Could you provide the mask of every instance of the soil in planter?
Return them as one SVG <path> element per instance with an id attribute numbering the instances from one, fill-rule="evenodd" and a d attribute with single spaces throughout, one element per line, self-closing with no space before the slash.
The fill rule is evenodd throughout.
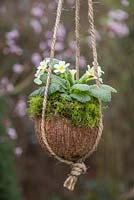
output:
<path id="1" fill-rule="evenodd" d="M 46 114 L 46 117 L 53 116 L 58 114 L 60 117 L 68 119 L 72 124 L 82 127 L 82 126 L 89 127 L 93 127 L 98 126 L 100 118 L 101 113 L 100 112 L 100 107 L 99 102 L 97 98 L 91 97 L 91 99 L 89 102 L 83 103 L 79 102 L 75 100 L 70 101 L 61 96 L 60 97 L 60 93 L 55 93 L 48 98 Z M 39 117 L 41 116 L 42 106 L 43 101 L 43 97 L 41 96 L 33 96 L 35 97 L 30 97 L 29 102 L 29 107 L 28 111 L 31 117 L 35 117 L 33 118 Z"/>

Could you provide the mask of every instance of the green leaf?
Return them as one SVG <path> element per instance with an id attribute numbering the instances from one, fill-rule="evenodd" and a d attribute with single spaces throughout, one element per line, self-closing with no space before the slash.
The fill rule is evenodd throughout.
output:
<path id="1" fill-rule="evenodd" d="M 61 94 L 62 97 L 69 101 L 73 101 L 72 100 L 71 96 L 65 93 Z"/>
<path id="2" fill-rule="evenodd" d="M 75 99 L 80 102 L 83 103 L 87 102 L 91 100 L 91 97 L 87 94 L 79 94 L 73 93 L 69 95 L 74 99 Z"/>
<path id="3" fill-rule="evenodd" d="M 70 84 L 71 87 L 74 83 L 74 79 L 73 81 L 72 76 L 70 72 L 71 71 L 67 71 L 66 73 L 66 77 Z"/>
<path id="4" fill-rule="evenodd" d="M 75 90 L 78 90 L 82 92 L 88 92 L 89 90 L 89 85 L 85 84 L 77 84 L 73 85 L 71 89 L 73 90 L 71 91 Z"/>
<path id="5" fill-rule="evenodd" d="M 52 83 L 51 83 L 49 87 L 48 94 L 49 96 L 54 93 L 59 91 L 60 92 L 65 92 L 64 88 L 61 88 L 63 87 L 58 84 Z M 44 96 L 45 89 L 44 85 L 43 87 L 41 87 L 30 94 L 30 98 L 32 96 Z"/>
<path id="6" fill-rule="evenodd" d="M 46 84 L 47 80 L 47 73 L 45 73 L 40 76 L 40 80 L 41 80 L 43 84 Z"/>
<path id="7" fill-rule="evenodd" d="M 87 75 L 85 74 L 76 82 L 79 84 L 83 84 L 87 83 Z"/>
<path id="8" fill-rule="evenodd" d="M 49 87 L 48 94 L 49 95 L 50 95 L 58 91 L 60 91 L 60 86 L 56 84 L 51 83 Z"/>
<path id="9" fill-rule="evenodd" d="M 41 85 L 42 83 L 42 82 L 39 78 L 35 78 L 34 81 L 34 83 L 38 84 L 36 85 Z"/>
<path id="10" fill-rule="evenodd" d="M 90 95 L 100 99 L 101 100 L 105 102 L 107 102 L 111 101 L 111 91 L 106 90 L 102 87 L 101 86 L 99 87 L 96 85 L 93 85 L 89 86 L 90 90 L 89 88 Z"/>
<path id="11" fill-rule="evenodd" d="M 51 77 L 51 83 L 55 84 L 59 84 L 60 85 L 65 89 L 66 89 L 66 81 L 62 78 L 56 75 L 52 74 Z M 40 77 L 42 78 L 40 78 L 44 85 L 45 84 L 46 84 L 48 74 L 47 76 L 47 73 L 45 73 Z"/>
<path id="12" fill-rule="evenodd" d="M 86 102 L 90 101 L 91 98 L 89 92 L 89 86 L 86 84 L 76 84 L 72 86 L 71 91 L 71 97 L 83 103 Z"/>
<path id="13" fill-rule="evenodd" d="M 61 94 L 61 92 L 65 92 L 64 88 L 62 88 L 62 86 L 58 84 L 52 83 L 51 83 L 49 87 L 48 95 L 50 95 L 54 93 L 59 91 Z"/>
<path id="14" fill-rule="evenodd" d="M 37 96 L 44 96 L 45 89 L 44 85 L 43 87 L 41 87 L 38 89 L 34 91 L 30 94 L 30 97 Z"/>
<path id="15" fill-rule="evenodd" d="M 102 88 L 110 92 L 117 93 L 117 90 L 112 87 L 108 85 L 102 84 L 101 87 Z"/>

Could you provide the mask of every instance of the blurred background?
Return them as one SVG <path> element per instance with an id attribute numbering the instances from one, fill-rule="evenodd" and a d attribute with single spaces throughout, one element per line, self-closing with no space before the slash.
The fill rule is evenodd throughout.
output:
<path id="1" fill-rule="evenodd" d="M 70 168 L 54 160 L 46 155 L 39 145 L 34 133 L 34 122 L 28 118 L 27 111 L 27 101 L 29 93 L 34 89 L 33 79 L 36 68 L 42 59 L 49 56 L 53 28 L 56 12 L 57 0 L 22 0 L 0 0 L 0 200 L 82 200 L 130 200 L 134 199 L 134 116 L 133 112 L 134 104 L 134 97 L 133 93 L 134 89 L 134 0 L 94 0 L 94 7 L 97 44 L 99 58 L 99 62 L 105 72 L 103 79 L 106 84 L 109 84 L 118 90 L 118 94 L 114 95 L 112 101 L 104 111 L 104 132 L 98 150 L 86 161 L 89 167 L 88 172 L 85 176 L 81 176 L 74 193 L 69 192 L 61 186 L 70 170 Z M 56 57 L 70 62 L 74 68 L 75 58 L 74 13 L 75 11 L 74 0 L 65 0 L 62 18 L 58 32 L 58 37 L 56 47 Z M 81 1 L 81 60 L 80 58 L 81 74 L 85 69 L 86 65 L 92 63 L 92 55 L 87 14 L 87 1 Z"/>

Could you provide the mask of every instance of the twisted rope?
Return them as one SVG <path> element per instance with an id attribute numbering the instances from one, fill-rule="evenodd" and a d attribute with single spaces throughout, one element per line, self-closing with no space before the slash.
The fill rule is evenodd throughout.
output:
<path id="1" fill-rule="evenodd" d="M 76 0 L 76 4 L 75 19 L 75 27 L 76 41 L 76 79 L 79 80 L 79 69 L 80 55 L 80 0 Z"/>
<path id="2" fill-rule="evenodd" d="M 49 145 L 47 141 L 45 130 L 45 116 L 47 103 L 48 91 L 51 79 L 52 67 L 52 63 L 55 53 L 55 48 L 57 36 L 58 27 L 60 22 L 61 15 L 63 3 L 63 0 L 59 0 L 57 10 L 56 20 L 54 28 L 54 31 L 52 40 L 50 56 L 50 63 L 48 71 L 47 81 L 46 83 L 44 97 L 43 103 L 42 114 L 41 129 L 42 137 L 44 144 L 52 156 L 53 156 L 61 162 L 63 162 L 70 165 L 71 164 L 73 163 L 70 161 L 65 160 L 56 155 L 53 151 Z"/>
<path id="3" fill-rule="evenodd" d="M 95 34 L 94 19 L 93 5 L 93 1 L 92 0 L 88 0 L 88 16 L 90 28 L 91 42 L 93 57 L 93 64 L 95 76 L 97 77 L 96 82 L 97 86 L 100 86 L 100 83 L 98 75 L 98 64 L 99 66 L 98 62 L 98 58 L 96 44 L 96 38 Z"/>
<path id="4" fill-rule="evenodd" d="M 98 73 L 98 66 L 99 66 L 98 62 L 98 58 L 96 44 L 96 39 L 95 32 L 94 19 L 93 4 L 93 0 L 88 0 L 88 16 L 90 28 L 91 42 L 93 57 L 93 64 L 95 76 L 97 77 L 96 82 L 96 84 L 99 88 L 100 84 Z M 102 114 L 102 110 L 101 112 L 101 115 L 99 125 L 98 135 L 95 143 L 93 146 L 92 150 L 85 156 L 87 156 L 91 155 L 96 149 L 100 140 L 102 134 L 103 128 Z M 101 106 L 101 100 L 100 102 L 100 108 Z"/>

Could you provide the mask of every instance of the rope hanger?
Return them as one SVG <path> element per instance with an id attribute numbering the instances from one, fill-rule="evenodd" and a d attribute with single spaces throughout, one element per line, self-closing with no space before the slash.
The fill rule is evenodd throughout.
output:
<path id="1" fill-rule="evenodd" d="M 42 139 L 44 143 L 44 147 L 47 147 L 47 149 L 51 155 L 61 162 L 65 163 L 66 164 L 71 165 L 72 169 L 70 175 L 67 179 L 64 184 L 64 187 L 68 188 L 69 190 L 73 190 L 76 183 L 79 175 L 86 173 L 86 167 L 83 161 L 90 154 L 95 150 L 97 146 L 101 136 L 103 127 L 102 122 L 102 117 L 101 117 L 99 126 L 99 130 L 98 137 L 95 144 L 94 145 L 92 151 L 90 152 L 81 159 L 77 161 L 77 163 L 70 161 L 64 159 L 55 154 L 49 145 L 47 141 L 44 123 L 45 125 L 45 118 L 47 102 L 48 93 L 50 82 L 51 82 L 52 66 L 53 59 L 55 55 L 55 48 L 57 37 L 58 25 L 59 27 L 62 12 L 63 4 L 64 0 L 59 0 L 58 3 L 56 18 L 54 29 L 54 31 L 52 41 L 50 55 L 50 61 L 45 89 L 43 104 L 42 112 L 41 129 Z M 94 21 L 93 6 L 93 2 L 92 0 L 88 0 L 88 17 L 90 28 L 91 41 L 93 57 L 93 64 L 95 76 L 97 77 L 96 82 L 97 86 L 101 85 L 100 84 L 98 74 L 98 63 L 97 54 L 96 43 L 95 32 Z M 75 13 L 75 25 L 76 45 L 76 56 L 75 54 L 76 60 L 76 78 L 78 81 L 79 77 L 79 72 L 80 52 L 80 0 L 74 0 L 76 1 L 75 8 L 76 6 Z"/>

